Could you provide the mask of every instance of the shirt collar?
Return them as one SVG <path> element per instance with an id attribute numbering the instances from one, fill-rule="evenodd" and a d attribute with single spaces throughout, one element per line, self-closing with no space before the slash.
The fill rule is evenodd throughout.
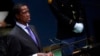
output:
<path id="1" fill-rule="evenodd" d="M 18 22 L 16 22 L 16 26 L 17 25 L 23 29 L 27 28 L 25 27 L 28 26 L 29 26 L 27 22 L 27 25 L 24 25 Z"/>

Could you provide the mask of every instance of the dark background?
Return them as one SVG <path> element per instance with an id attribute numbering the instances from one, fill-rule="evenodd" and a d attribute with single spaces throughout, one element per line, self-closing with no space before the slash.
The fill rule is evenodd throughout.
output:
<path id="1" fill-rule="evenodd" d="M 54 16 L 49 8 L 47 1 L 48 0 L 13 0 L 15 4 L 16 3 L 20 3 L 19 2 L 28 4 L 30 9 L 31 17 L 32 21 L 31 19 L 31 24 L 34 24 L 36 27 L 39 33 L 39 36 L 41 40 L 43 46 L 47 46 L 51 44 L 53 44 L 48 40 L 50 39 L 54 39 L 56 36 L 56 32 L 57 28 L 55 16 Z M 99 29 L 100 21 L 99 23 L 100 17 L 100 13 L 99 15 L 100 11 L 100 0 L 81 0 L 83 5 L 84 6 L 85 6 L 86 13 L 86 17 L 88 22 L 89 30 L 90 35 L 91 35 L 95 37 L 96 41 L 98 41 L 97 38 L 98 40 L 99 33 L 96 32 L 100 32 L 100 27 Z"/>

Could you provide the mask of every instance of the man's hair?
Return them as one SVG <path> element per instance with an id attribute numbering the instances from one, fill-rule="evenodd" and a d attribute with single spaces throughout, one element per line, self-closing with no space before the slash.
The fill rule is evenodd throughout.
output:
<path id="1" fill-rule="evenodd" d="M 18 4 L 14 5 L 13 10 L 14 15 L 19 14 L 20 13 L 20 9 L 21 7 L 27 5 L 22 3 L 16 3 Z"/>

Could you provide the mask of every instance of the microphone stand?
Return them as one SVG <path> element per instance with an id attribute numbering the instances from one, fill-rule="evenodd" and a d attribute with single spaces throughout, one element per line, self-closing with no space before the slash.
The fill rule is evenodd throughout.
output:
<path id="1" fill-rule="evenodd" d="M 92 47 L 90 45 L 89 47 L 87 40 L 88 42 L 88 38 L 87 38 L 77 41 L 69 43 L 64 41 L 61 42 L 61 40 L 56 39 L 52 40 L 54 39 L 49 39 L 51 43 L 52 42 L 54 44 L 50 45 L 50 49 L 51 51 L 55 49 L 58 49 L 64 47 L 70 47 L 68 46 L 73 45 L 83 41 L 86 41 L 86 46 L 81 48 L 76 48 L 79 50 L 74 51 L 72 54 L 73 56 L 77 54 L 83 56 L 90 56 L 90 54 L 86 51 L 88 50 Z M 60 43 L 57 43 L 53 40 L 56 40 L 60 42 Z"/>
<path id="2" fill-rule="evenodd" d="M 72 53 L 73 56 L 77 54 L 83 56 L 90 56 L 90 54 L 88 52 L 89 49 L 92 48 L 91 46 L 87 45 L 87 44 L 86 42 L 86 46 L 81 48 L 76 48 L 79 50 L 77 50 Z M 88 38 L 86 38 L 84 39 L 70 43 L 68 43 L 64 41 L 59 45 L 62 47 L 67 47 L 65 46 L 69 47 L 68 46 L 76 44 L 80 42 L 85 41 L 87 42 Z"/>

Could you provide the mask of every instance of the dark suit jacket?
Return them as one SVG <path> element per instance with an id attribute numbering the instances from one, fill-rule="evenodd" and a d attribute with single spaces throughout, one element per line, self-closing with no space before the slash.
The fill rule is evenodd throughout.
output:
<path id="1" fill-rule="evenodd" d="M 81 33 L 75 33 L 73 32 L 74 26 L 76 22 L 80 22 L 84 24 L 84 26 L 87 27 L 87 22 L 85 16 L 85 11 L 83 6 L 82 8 L 81 2 L 78 0 L 52 0 L 52 2 L 53 3 L 49 4 L 51 10 L 55 16 L 57 20 L 57 27 L 58 25 L 57 30 L 57 38 L 62 40 L 63 39 L 69 38 L 73 37 L 80 36 L 82 35 L 84 31 Z M 83 30 L 88 29 L 86 28 Z M 74 10 L 74 14 L 73 12 Z"/>
<path id="2" fill-rule="evenodd" d="M 6 56 L 7 52 L 6 51 L 7 47 L 6 40 L 6 36 L 0 36 L 0 56 Z"/>
<path id="3" fill-rule="evenodd" d="M 13 29 L 8 36 L 8 40 L 7 38 L 8 42 L 7 41 L 8 46 L 8 53 L 7 51 L 8 55 L 6 56 L 29 56 L 36 53 L 41 51 L 40 42 L 38 38 L 37 32 L 36 31 L 34 27 L 32 26 L 30 26 L 30 27 L 34 33 L 38 41 L 38 47 L 31 38 L 23 29 L 16 25 Z"/>

